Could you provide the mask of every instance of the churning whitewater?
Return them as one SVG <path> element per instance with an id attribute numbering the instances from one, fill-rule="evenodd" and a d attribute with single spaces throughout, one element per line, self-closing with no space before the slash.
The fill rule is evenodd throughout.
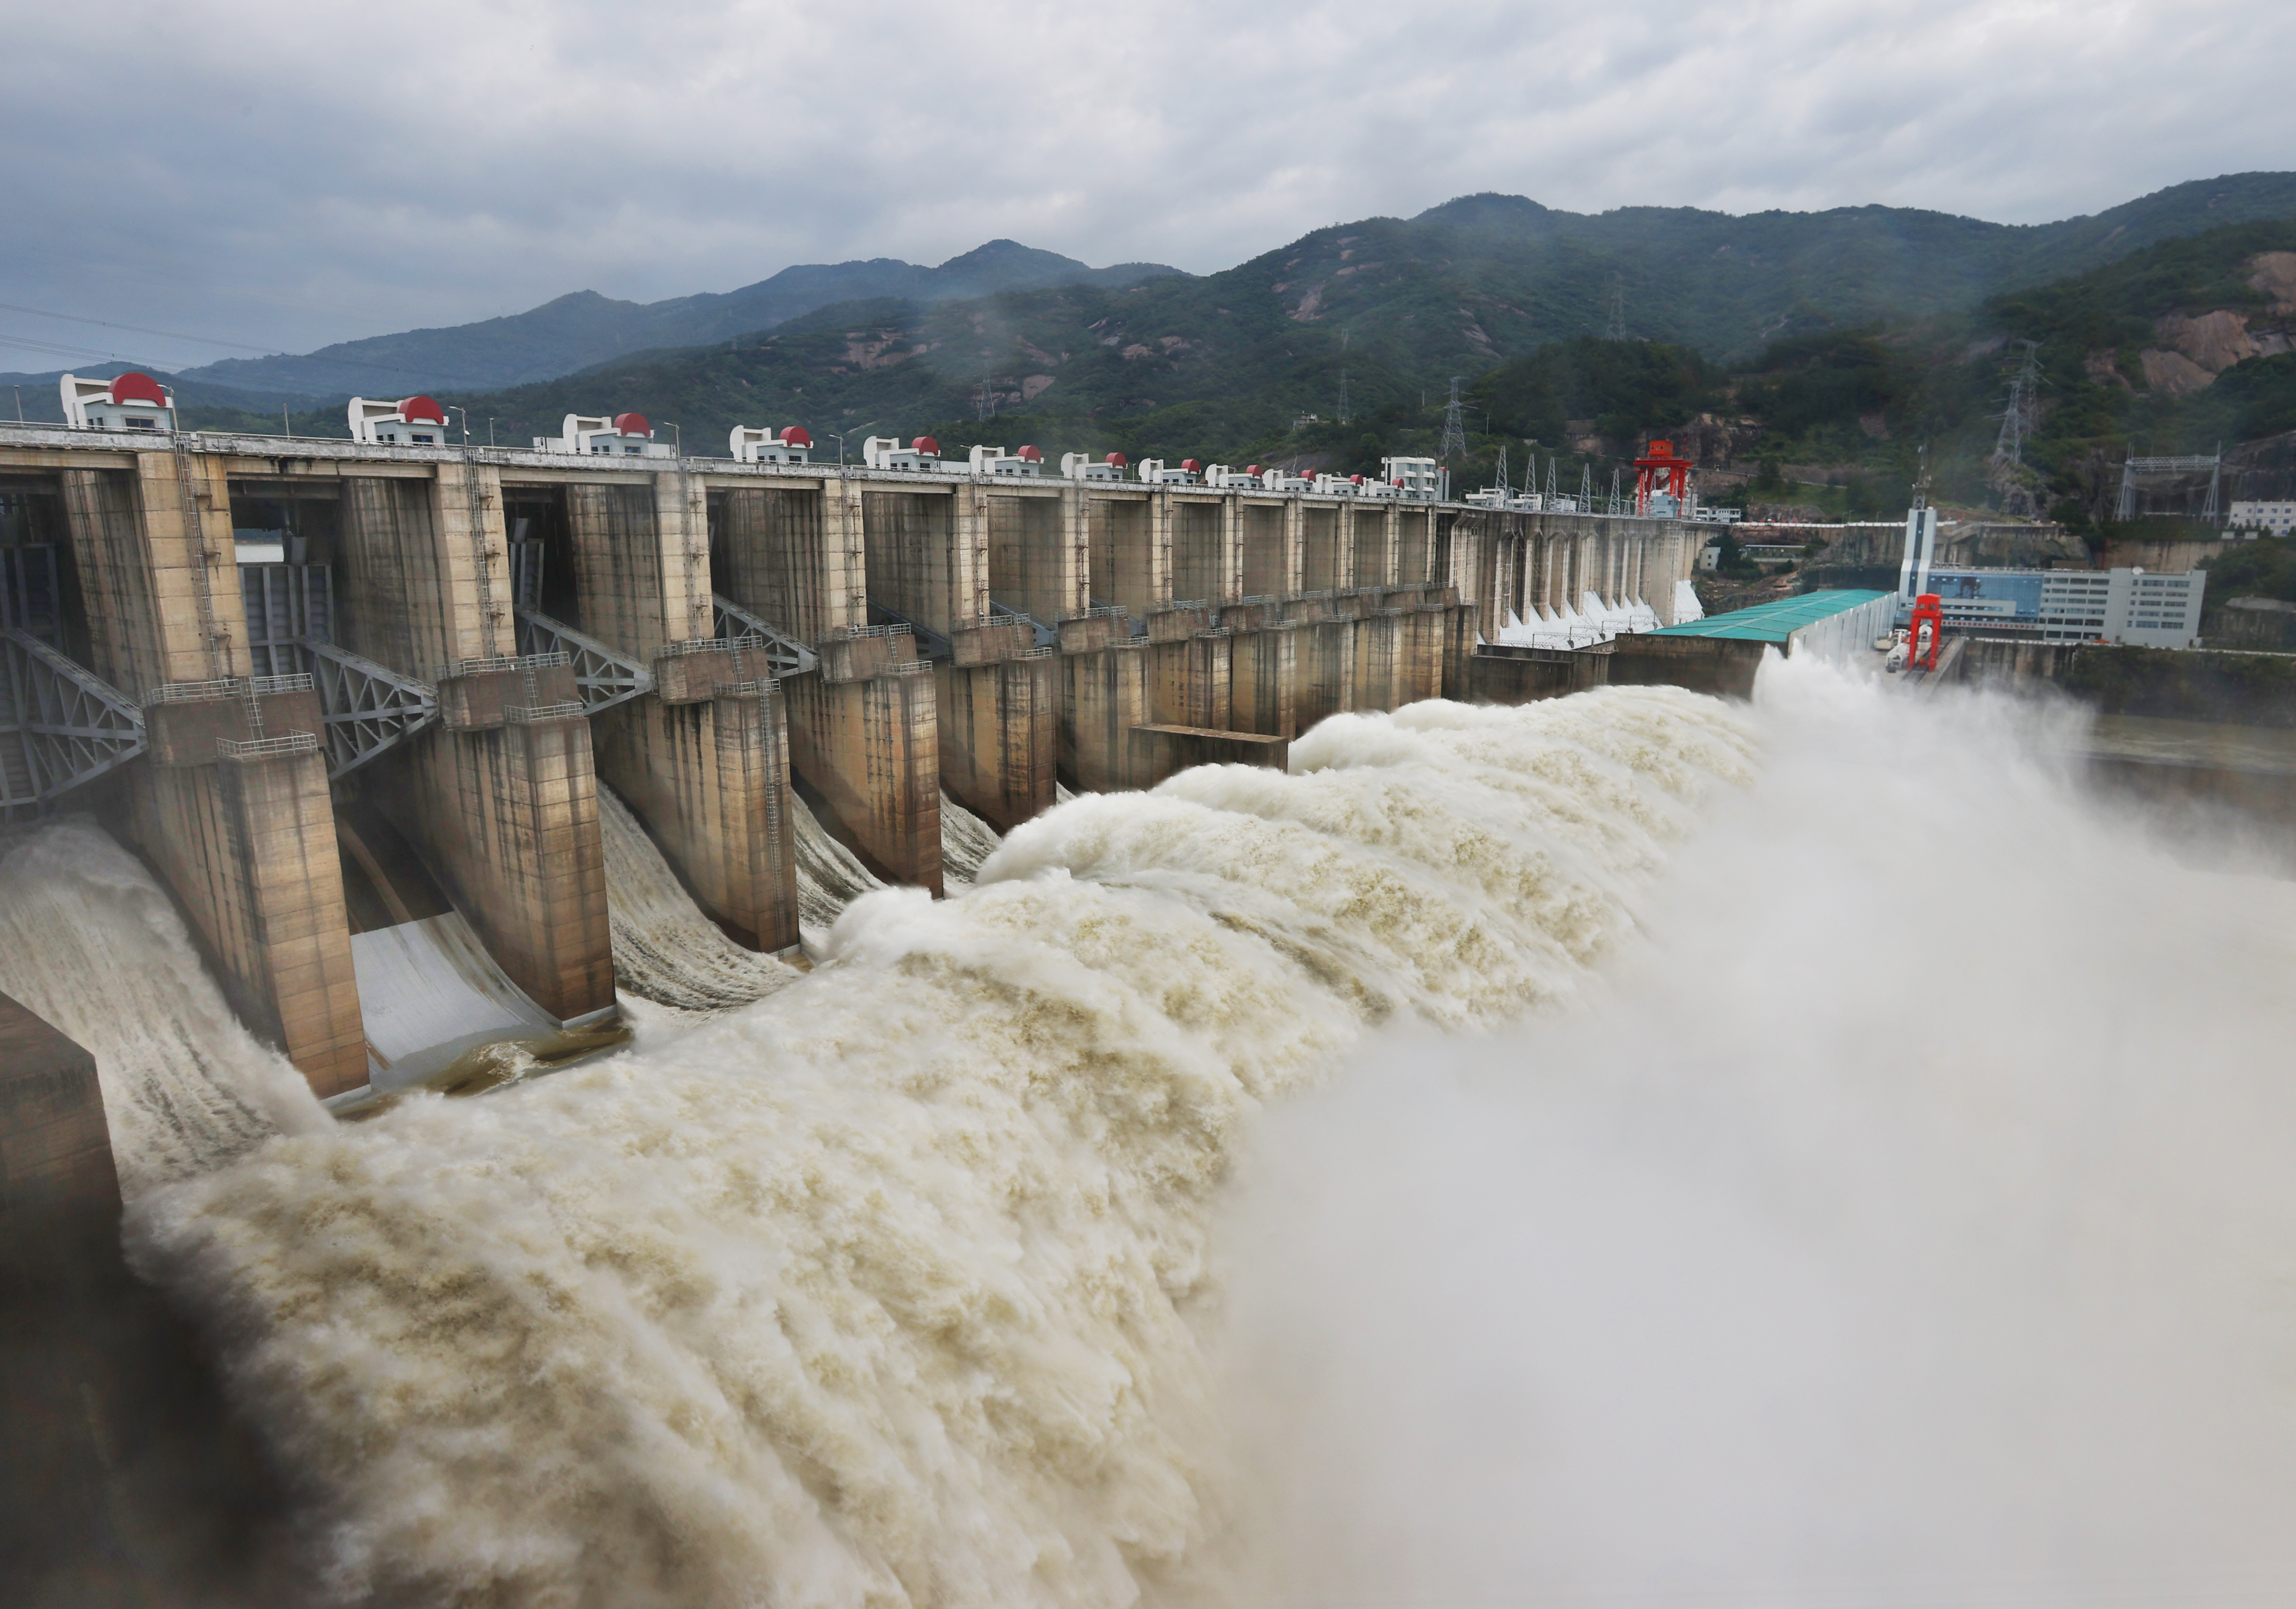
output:
<path id="1" fill-rule="evenodd" d="M 1207 1254 L 1212 1203 L 1259 1107 L 1326 1069 L 1372 1025 L 1398 1016 L 1451 1029 L 1494 1025 L 1579 992 L 1715 789 L 1751 780 L 1756 751 L 1748 713 L 1672 689 L 1627 689 L 1508 710 L 1434 704 L 1329 721 L 1293 745 L 1293 774 L 1223 767 L 1185 772 L 1152 793 L 1077 799 L 1011 834 L 960 899 L 871 892 L 838 917 L 814 975 L 661 1045 L 468 1101 L 418 1097 L 362 1125 L 280 1135 L 138 1198 L 132 1218 L 143 1256 L 225 1341 L 234 1387 L 309 1496 L 327 1589 L 345 1597 L 422 1604 L 1119 1605 L 1166 1589 L 1227 1512 L 1232 1476 L 1200 1320 L 1216 1295 Z"/>
<path id="2" fill-rule="evenodd" d="M 321 1131 L 332 1124 L 299 1073 L 243 1028 L 202 964 L 171 902 L 137 861 L 90 821 L 71 817 L 0 843 L 0 990 L 20 1000 L 94 1054 L 123 1192 L 133 1197 L 158 1184 L 214 1169 L 280 1131 Z"/>

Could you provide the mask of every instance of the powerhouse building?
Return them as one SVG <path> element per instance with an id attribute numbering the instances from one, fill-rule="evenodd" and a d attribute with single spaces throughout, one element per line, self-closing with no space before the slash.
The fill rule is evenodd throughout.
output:
<path id="1" fill-rule="evenodd" d="M 1967 631 L 2028 634 L 2046 641 L 2097 641 L 2152 648 L 2187 649 L 2198 646 L 2206 571 L 2156 575 L 2133 567 L 2108 571 L 1980 569 L 1935 569 L 1929 571 L 1928 590 L 1939 595 L 1947 627 Z"/>

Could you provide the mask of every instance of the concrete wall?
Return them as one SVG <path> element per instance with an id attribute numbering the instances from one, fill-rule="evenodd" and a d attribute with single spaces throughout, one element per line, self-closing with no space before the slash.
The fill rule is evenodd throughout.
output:
<path id="1" fill-rule="evenodd" d="M 674 705 L 650 695 L 603 712 L 590 720 L 598 769 L 643 820 L 695 903 L 739 943 L 775 952 L 798 943 L 793 821 L 791 804 L 785 699 L 770 679 L 750 680 L 730 669 L 705 698 Z"/>
<path id="2" fill-rule="evenodd" d="M 1619 637 L 1610 643 L 1608 682 L 1614 685 L 1665 684 L 1681 686 L 1694 691 L 1743 699 L 1751 698 L 1756 675 L 1767 649 L 1763 643 L 1731 639 L 1644 634 Z"/>
<path id="3" fill-rule="evenodd" d="M 92 1056 L 18 1001 L 0 994 L 0 1280 L 10 1298 L 4 1310 L 12 1319 L 25 1316 L 19 1303 L 28 1301 L 69 1302 L 88 1286 L 91 1272 L 118 1263 L 122 1206 L 96 1067 Z"/>
<path id="4" fill-rule="evenodd" d="M 1564 650 L 1493 646 L 1474 652 L 1468 666 L 1468 701 L 1513 706 L 1545 698 L 1562 697 L 1609 683 L 1609 655 L 1600 649 Z"/>
<path id="5" fill-rule="evenodd" d="M 783 683 L 790 714 L 789 741 L 792 769 L 823 821 L 881 878 L 941 893 L 939 728 L 934 678 L 904 638 L 824 639 L 822 667 Z"/>
<path id="6" fill-rule="evenodd" d="M 87 1053 L 18 1002 L 0 995 L 0 1573 L 9 1604 L 75 1609 L 142 1609 L 156 1604 L 270 1602 L 261 1538 L 280 1534 L 285 1505 L 250 1440 L 230 1421 L 199 1341 L 126 1268 L 120 1248 L 121 1202 L 95 1064 Z"/>
<path id="7" fill-rule="evenodd" d="M 1002 834 L 1050 807 L 1054 800 L 1060 745 L 1062 670 L 1052 649 L 1031 648 L 980 664 L 944 663 L 935 667 L 939 770 L 941 787 Z"/>

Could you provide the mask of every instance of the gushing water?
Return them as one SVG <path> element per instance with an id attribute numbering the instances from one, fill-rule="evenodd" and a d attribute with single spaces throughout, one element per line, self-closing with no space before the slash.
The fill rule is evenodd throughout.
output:
<path id="1" fill-rule="evenodd" d="M 418 1099 L 357 1129 L 286 1139 L 154 1201 L 140 1223 L 181 1292 L 237 1337 L 236 1385 L 320 1500 L 334 1588 L 400 1602 L 1125 1604 L 1182 1560 L 1226 1504 L 1218 1417 L 1198 1335 L 1211 1213 L 1234 1148 L 1263 1101 L 1315 1074 L 1372 1025 L 1400 1012 L 1449 1025 L 1493 1024 L 1577 991 L 1716 780 L 1750 775 L 1749 735 L 1719 704 L 1655 689 L 1509 712 L 1439 706 L 1330 723 L 1298 746 L 1304 775 L 1222 769 L 1188 773 L 1153 795 L 1081 799 L 1012 835 L 962 900 L 878 892 L 846 910 L 812 978 L 663 1046 L 470 1102 Z"/>
<path id="2" fill-rule="evenodd" d="M 94 1054 L 124 1190 L 134 1192 L 218 1166 L 274 1134 L 324 1130 L 330 1123 L 296 1070 L 247 1033 L 203 968 L 176 911 L 143 867 L 92 822 L 76 817 L 0 839 L 0 992 L 14 996 Z"/>
<path id="3" fill-rule="evenodd" d="M 2296 883 L 2190 869 L 2077 794 L 2057 764 L 2059 717 L 1979 697 L 1916 706 L 1798 661 L 1764 671 L 1762 781 L 1718 799 L 1702 837 L 1640 911 L 1652 942 L 1623 951 L 1585 1009 L 1489 1040 L 1396 1039 L 1266 1120 L 1226 1222 L 1221 1397 L 1245 1470 L 1233 1531 L 1204 1568 L 1227 1601 L 1267 1605 L 1447 1604 L 2257 1604 L 2296 1596 L 2296 1197 L 2288 1156 L 2296 1125 Z"/>
<path id="4" fill-rule="evenodd" d="M 792 790 L 787 799 L 793 816 L 793 837 L 797 859 L 800 928 L 823 938 L 847 906 L 857 897 L 885 887 L 852 853 L 828 833 L 801 798 Z"/>
<path id="5" fill-rule="evenodd" d="M 681 1025 L 697 1023 L 723 1011 L 747 1005 L 795 981 L 800 973 L 780 960 L 744 949 L 732 942 L 693 903 L 644 829 L 623 801 L 602 781 L 597 791 L 609 903 L 613 964 L 619 990 L 675 1013 Z"/>
<path id="6" fill-rule="evenodd" d="M 2289 886 L 2181 870 L 2085 810 L 2018 718 L 1984 699 L 1918 707 L 1802 666 L 1772 666 L 1752 712 L 1667 690 L 1619 690 L 1509 711 L 1435 705 L 1328 722 L 1293 747 L 1295 772 L 1190 772 L 1152 794 L 1078 799 L 1009 836 L 958 900 L 864 888 L 800 821 L 822 958 L 814 976 L 653 1049 L 463 1103 L 420 1097 L 361 1127 L 282 1135 L 139 1198 L 133 1232 L 182 1299 L 230 1339 L 236 1388 L 306 1489 L 327 1589 L 377 1602 L 642 1605 L 1064 1605 L 1585 1601 L 1681 1595 L 1734 1602 L 2063 1601 L 2070 1582 L 2208 1602 L 2186 1552 L 2219 1577 L 2284 1585 L 2276 1520 L 2296 1493 L 2289 1372 L 2296 1204 L 2272 1140 L 2285 1132 Z M 194 1081 L 235 1028 L 170 996 L 139 1008 L 180 1025 Z"/>

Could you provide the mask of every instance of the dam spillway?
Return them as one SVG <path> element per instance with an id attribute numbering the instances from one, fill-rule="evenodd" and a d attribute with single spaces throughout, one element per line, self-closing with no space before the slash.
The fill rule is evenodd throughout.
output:
<path id="1" fill-rule="evenodd" d="M 12 723 L 0 732 L 0 807 L 23 816 L 66 801 L 97 809 L 161 872 L 242 1019 L 330 1099 L 414 1080 L 470 1036 L 594 1033 L 615 1016 L 614 944 L 598 784 L 611 784 L 685 891 L 734 945 L 770 956 L 800 943 L 800 804 L 870 878 L 941 893 L 944 796 L 995 834 L 1040 815 L 1057 792 L 1141 789 L 1206 761 L 1282 766 L 1289 743 L 1324 718 L 1445 698 L 1512 703 L 1588 686 L 1590 666 L 1533 650 L 1479 653 L 1511 620 L 1587 596 L 1645 600 L 1666 623 L 1697 545 L 1680 522 L 1274 491 L 747 462 L 121 430 L 0 427 L 0 496 L 8 499 L 5 619 Z M 381 1047 L 361 1007 L 362 954 L 369 975 L 443 980 L 492 973 L 433 1035 L 395 1018 Z"/>

